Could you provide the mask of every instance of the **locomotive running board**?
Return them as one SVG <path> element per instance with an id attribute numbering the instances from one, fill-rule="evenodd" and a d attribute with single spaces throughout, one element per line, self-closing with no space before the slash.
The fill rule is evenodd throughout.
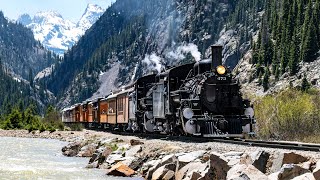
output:
<path id="1" fill-rule="evenodd" d="M 225 134 L 221 135 L 215 134 L 203 134 L 203 137 L 212 138 L 228 138 L 226 137 L 235 138 L 242 138 L 245 136 L 242 134 Z"/>

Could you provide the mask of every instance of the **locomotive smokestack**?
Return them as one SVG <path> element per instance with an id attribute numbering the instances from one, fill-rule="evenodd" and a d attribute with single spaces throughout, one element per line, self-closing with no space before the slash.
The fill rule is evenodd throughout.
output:
<path id="1" fill-rule="evenodd" d="M 211 62 L 212 66 L 212 70 L 216 69 L 217 66 L 222 65 L 222 46 L 220 45 L 213 45 L 211 46 L 212 54 L 212 64 Z"/>

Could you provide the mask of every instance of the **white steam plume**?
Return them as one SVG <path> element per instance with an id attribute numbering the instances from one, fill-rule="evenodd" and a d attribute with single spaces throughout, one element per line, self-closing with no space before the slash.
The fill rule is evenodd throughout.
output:
<path id="1" fill-rule="evenodd" d="M 168 52 L 167 55 L 167 57 L 170 58 L 177 60 L 181 60 L 185 58 L 185 54 L 190 53 L 196 61 L 200 61 L 201 59 L 201 54 L 198 49 L 197 45 L 193 44 L 194 43 L 190 43 L 188 44 L 183 45 L 179 46 L 176 50 Z"/>
<path id="2" fill-rule="evenodd" d="M 157 70 L 159 72 L 161 72 L 161 66 L 162 68 L 161 61 L 161 57 L 158 56 L 154 53 L 150 54 L 152 55 L 146 54 L 144 60 L 143 58 L 142 63 L 145 63 L 146 64 L 148 69 Z"/>

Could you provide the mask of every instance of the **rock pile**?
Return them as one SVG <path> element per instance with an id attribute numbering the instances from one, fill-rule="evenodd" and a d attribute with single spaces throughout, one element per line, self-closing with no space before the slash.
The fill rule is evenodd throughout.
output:
<path id="1" fill-rule="evenodd" d="M 88 140 L 78 142 L 73 142 L 62 148 L 63 155 L 70 156 L 91 157 L 86 168 L 97 168 L 106 169 L 108 175 L 117 176 L 124 176 L 128 177 L 137 176 L 147 179 L 158 180 L 162 179 L 167 180 L 195 180 L 228 179 L 232 180 L 239 179 L 269 179 L 273 180 L 298 179 L 320 179 L 320 160 L 315 159 L 291 152 L 274 151 L 270 152 L 259 150 L 250 153 L 238 152 L 230 152 L 222 154 L 209 150 L 202 150 L 187 152 L 183 152 L 183 149 L 178 147 L 172 147 L 157 151 L 149 151 L 145 144 L 139 140 L 135 139 L 131 140 L 129 144 L 117 138 L 108 139 Z"/>

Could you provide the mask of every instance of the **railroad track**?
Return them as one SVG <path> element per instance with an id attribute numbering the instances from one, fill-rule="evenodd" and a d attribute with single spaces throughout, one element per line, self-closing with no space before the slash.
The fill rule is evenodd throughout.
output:
<path id="1" fill-rule="evenodd" d="M 259 140 L 241 139 L 214 139 L 211 141 L 217 142 L 226 143 L 243 145 L 260 147 L 275 148 L 292 150 L 311 151 L 320 152 L 320 144 L 314 144 L 300 143 L 286 142 L 266 141 Z"/>
<path id="2" fill-rule="evenodd" d="M 247 139 L 242 139 L 238 138 L 232 139 L 212 138 L 208 138 L 191 136 L 177 136 L 169 135 L 142 133 L 136 133 L 122 132 L 116 131 L 118 132 L 110 132 L 112 133 L 122 135 L 130 136 L 134 136 L 146 139 L 159 139 L 171 141 L 177 141 L 194 143 L 195 142 L 199 143 L 214 142 L 243 145 L 247 146 L 256 147 L 276 148 L 281 149 L 294 150 L 307 151 L 320 152 L 320 144 L 311 144 L 296 142 L 298 143 L 290 142 L 268 141 L 257 140 Z"/>

